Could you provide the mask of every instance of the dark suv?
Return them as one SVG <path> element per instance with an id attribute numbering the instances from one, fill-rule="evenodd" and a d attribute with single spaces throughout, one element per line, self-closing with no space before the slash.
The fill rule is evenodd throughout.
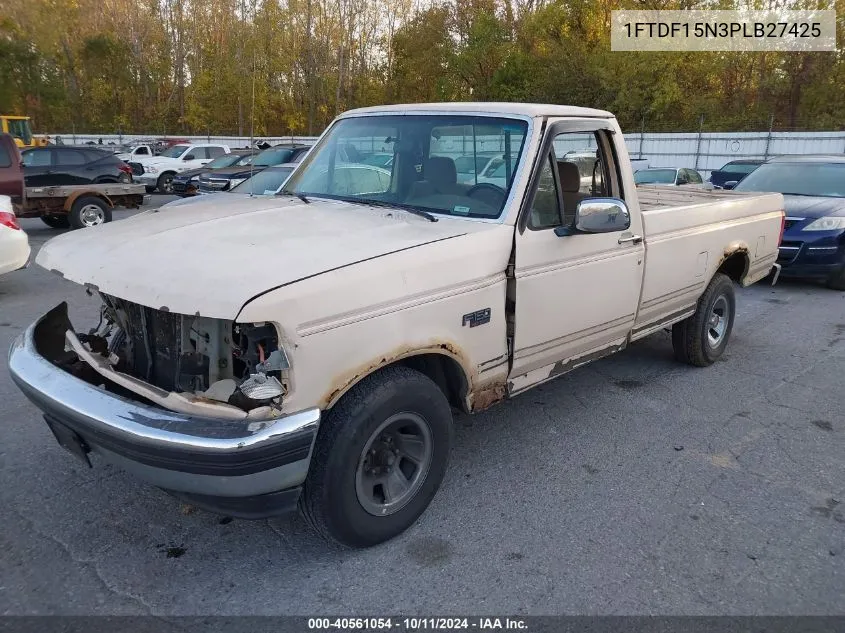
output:
<path id="1" fill-rule="evenodd" d="M 87 147 L 48 146 L 24 150 L 22 154 L 25 181 L 27 187 L 62 185 L 77 185 L 107 183 L 132 183 L 132 171 L 130 166 L 118 158 L 114 153 L 107 150 Z"/>
<path id="2" fill-rule="evenodd" d="M 251 164 L 206 172 L 204 171 L 199 180 L 199 193 L 203 194 L 227 191 L 263 169 L 267 167 L 288 163 L 297 163 L 310 151 L 311 145 L 295 144 L 279 144 L 264 150 L 255 156 Z"/>

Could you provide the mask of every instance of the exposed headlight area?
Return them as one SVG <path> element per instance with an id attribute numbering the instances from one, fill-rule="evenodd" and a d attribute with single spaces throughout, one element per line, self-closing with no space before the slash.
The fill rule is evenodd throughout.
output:
<path id="1" fill-rule="evenodd" d="M 154 174 L 158 173 L 158 168 L 149 165 L 145 165 L 144 168 L 145 173 L 149 173 Z"/>
<path id="2" fill-rule="evenodd" d="M 78 376 L 91 375 L 92 356 L 98 356 L 93 368 L 98 371 L 106 364 L 114 371 L 140 380 L 152 389 L 181 395 L 191 401 L 224 403 L 247 413 L 261 409 L 262 417 L 274 417 L 280 413 L 283 398 L 288 389 L 287 375 L 290 365 L 275 326 L 270 323 L 243 324 L 221 319 L 179 314 L 147 307 L 102 293 L 103 304 L 99 324 L 86 334 L 77 333 L 78 342 L 86 348 L 65 368 Z M 147 392 L 135 392 L 144 397 L 148 396 Z"/>
<path id="3" fill-rule="evenodd" d="M 826 216 L 814 220 L 802 229 L 804 231 L 820 231 L 845 230 L 845 216 Z"/>
<path id="4" fill-rule="evenodd" d="M 247 178 L 234 178 L 229 181 L 229 188 L 231 189 L 239 185 L 244 182 Z"/>

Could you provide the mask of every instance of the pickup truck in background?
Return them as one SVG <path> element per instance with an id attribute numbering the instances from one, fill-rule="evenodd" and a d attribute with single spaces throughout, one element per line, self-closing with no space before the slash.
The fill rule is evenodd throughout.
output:
<path id="1" fill-rule="evenodd" d="M 161 193 L 169 194 L 173 193 L 172 180 L 176 174 L 204 166 L 212 160 L 231 151 L 228 145 L 204 143 L 200 144 L 177 144 L 170 147 L 159 154 L 148 158 L 142 158 L 131 161 L 132 172 L 134 181 L 145 185 L 147 193 L 151 193 L 157 190 Z"/>
<path id="2" fill-rule="evenodd" d="M 735 288 L 761 281 L 774 268 L 784 221 L 784 196 L 636 185 L 621 130 L 610 112 L 568 106 L 504 103 L 385 105 L 339 115 L 274 197 L 207 197 L 186 209 L 165 207 L 90 231 L 56 237 L 40 249 L 36 263 L 94 291 L 100 301 L 101 321 L 73 327 L 64 302 L 36 321 L 12 345 L 8 361 L 13 380 L 43 413 L 58 442 L 84 462 L 107 461 L 204 509 L 246 518 L 265 517 L 299 507 L 320 534 L 350 546 L 367 546 L 390 539 L 412 525 L 432 500 L 446 473 L 453 433 L 453 409 L 476 413 L 668 327 L 677 360 L 704 368 L 722 356 L 730 339 L 736 310 Z M 454 157 L 477 154 L 483 148 L 502 154 L 505 167 L 503 183 L 459 183 Z M 351 161 L 364 162 L 371 151 L 394 154 L 384 177 L 363 188 L 349 179 Z M 560 147 L 597 147 L 597 162 L 588 181 Z"/>
<path id="3" fill-rule="evenodd" d="M 38 217 L 51 228 L 85 228 L 111 221 L 113 207 L 139 208 L 143 203 L 145 190 L 142 185 L 122 183 L 96 183 L 80 185 L 48 185 L 25 187 L 23 160 L 13 138 L 3 133 L 0 137 L 0 195 L 9 196 L 16 217 Z"/>

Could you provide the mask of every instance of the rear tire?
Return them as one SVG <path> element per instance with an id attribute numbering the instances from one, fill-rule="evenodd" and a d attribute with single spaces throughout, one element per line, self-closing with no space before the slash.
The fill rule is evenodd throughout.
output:
<path id="1" fill-rule="evenodd" d="M 70 226 L 75 229 L 87 228 L 109 222 L 113 219 L 111 210 L 105 201 L 97 197 L 91 196 L 82 196 L 73 203 L 69 215 Z"/>
<path id="2" fill-rule="evenodd" d="M 44 215 L 46 216 L 41 216 L 41 220 L 49 227 L 58 229 L 61 228 L 69 228 L 70 225 L 69 220 L 67 215 Z"/>
<path id="3" fill-rule="evenodd" d="M 841 291 L 845 290 L 845 265 L 843 265 L 827 279 L 826 284 L 828 288 Z"/>
<path id="4" fill-rule="evenodd" d="M 727 275 L 716 272 L 699 300 L 695 313 L 683 321 L 675 324 L 672 329 L 672 339 L 675 357 L 679 361 L 695 366 L 704 367 L 711 365 L 724 353 L 731 335 L 735 312 L 735 297 L 733 283 Z"/>
<path id="5" fill-rule="evenodd" d="M 157 189 L 161 194 L 171 195 L 173 192 L 172 185 L 172 181 L 175 175 L 173 172 L 165 172 L 158 177 L 157 184 Z"/>
<path id="6" fill-rule="evenodd" d="M 389 540 L 409 528 L 425 510 L 437 492 L 446 471 L 453 434 L 450 405 L 440 388 L 427 376 L 406 367 L 395 366 L 387 368 L 363 380 L 349 391 L 323 418 L 313 452 L 310 468 L 299 503 L 305 518 L 324 537 L 350 547 L 367 547 Z"/>

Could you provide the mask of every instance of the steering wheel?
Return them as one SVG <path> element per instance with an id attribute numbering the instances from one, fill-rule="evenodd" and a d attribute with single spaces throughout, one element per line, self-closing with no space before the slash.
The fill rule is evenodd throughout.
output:
<path id="1" fill-rule="evenodd" d="M 496 209 L 500 209 L 506 197 L 506 191 L 502 188 L 496 185 L 489 183 L 480 183 L 473 186 L 467 191 L 466 196 L 474 198 Z"/>

